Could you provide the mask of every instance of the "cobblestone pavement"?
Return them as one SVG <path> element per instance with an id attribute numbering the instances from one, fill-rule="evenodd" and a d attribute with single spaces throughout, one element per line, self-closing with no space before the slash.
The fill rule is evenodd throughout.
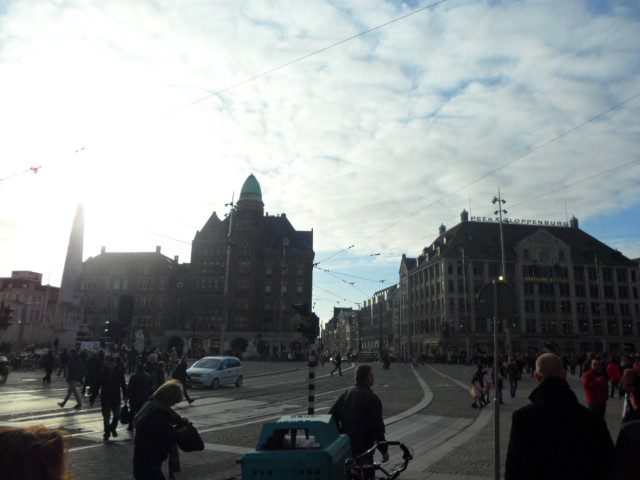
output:
<path id="1" fill-rule="evenodd" d="M 424 478 L 438 480 L 494 479 L 494 431 L 495 425 L 493 418 L 476 436 L 431 465 L 427 470 Z M 527 397 L 536 385 L 535 380 L 526 374 L 519 384 L 515 400 L 509 397 L 508 384 L 503 394 L 504 405 L 501 405 L 500 422 L 500 454 L 502 475 L 504 475 L 504 465 L 511 426 L 511 414 L 517 409 L 530 403 Z M 614 442 L 620 429 L 620 421 L 623 401 L 616 399 L 609 402 L 607 410 L 607 423 Z M 473 371 L 470 366 L 432 365 L 436 370 L 454 378 L 465 384 L 469 384 Z M 586 404 L 584 390 L 577 376 L 570 376 L 568 380 L 581 403 Z M 460 388 L 458 393 L 465 398 L 463 408 L 470 410 L 471 397 Z"/>

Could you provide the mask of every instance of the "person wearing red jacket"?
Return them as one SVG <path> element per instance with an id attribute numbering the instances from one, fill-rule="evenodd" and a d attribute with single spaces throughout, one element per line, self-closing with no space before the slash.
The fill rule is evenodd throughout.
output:
<path id="1" fill-rule="evenodd" d="M 616 390 L 620 390 L 619 391 L 620 398 L 622 398 L 622 390 L 620 387 L 620 383 L 622 375 L 620 367 L 611 359 L 607 366 L 606 371 L 608 377 L 611 383 L 611 398 L 615 398 L 614 397 Z"/>
<path id="2" fill-rule="evenodd" d="M 607 379 L 601 365 L 600 360 L 594 359 L 591 363 L 591 369 L 583 375 L 583 383 L 587 400 L 588 408 L 593 412 L 602 418 L 604 418 L 608 396 L 607 389 Z"/>

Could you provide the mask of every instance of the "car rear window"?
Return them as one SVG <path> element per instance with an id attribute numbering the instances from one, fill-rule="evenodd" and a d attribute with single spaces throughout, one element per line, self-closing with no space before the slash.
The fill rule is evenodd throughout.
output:
<path id="1" fill-rule="evenodd" d="M 199 368 L 216 369 L 221 361 L 218 359 L 201 359 L 194 363 L 192 367 Z"/>

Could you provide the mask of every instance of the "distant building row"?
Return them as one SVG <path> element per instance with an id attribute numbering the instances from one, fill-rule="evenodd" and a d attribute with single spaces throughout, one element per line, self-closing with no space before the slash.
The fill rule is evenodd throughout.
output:
<path id="1" fill-rule="evenodd" d="M 506 279 L 515 289 L 517 303 L 513 317 L 499 324 L 500 346 L 504 349 L 510 338 L 513 352 L 544 348 L 559 351 L 640 351 L 640 310 L 638 261 L 630 259 L 581 230 L 575 217 L 569 222 L 510 222 L 504 224 L 506 260 Z M 476 298 L 481 288 L 500 274 L 501 264 L 499 224 L 490 220 L 473 219 L 463 210 L 460 223 L 451 229 L 441 226 L 435 241 L 414 258 L 403 256 L 400 264 L 398 285 L 379 292 L 359 311 L 335 310 L 334 318 L 326 326 L 323 338 L 329 349 L 357 351 L 376 349 L 381 345 L 400 355 L 431 354 L 453 354 L 470 355 L 492 349 L 493 322 L 477 309 Z M 377 323 L 378 330 L 372 335 L 370 331 Z"/>

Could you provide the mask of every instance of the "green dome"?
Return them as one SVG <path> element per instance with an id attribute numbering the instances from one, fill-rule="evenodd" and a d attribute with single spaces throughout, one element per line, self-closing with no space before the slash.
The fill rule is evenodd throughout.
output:
<path id="1" fill-rule="evenodd" d="M 240 195 L 239 201 L 249 201 L 258 202 L 262 204 L 262 195 L 261 188 L 255 176 L 252 173 L 245 181 L 242 187 Z"/>

